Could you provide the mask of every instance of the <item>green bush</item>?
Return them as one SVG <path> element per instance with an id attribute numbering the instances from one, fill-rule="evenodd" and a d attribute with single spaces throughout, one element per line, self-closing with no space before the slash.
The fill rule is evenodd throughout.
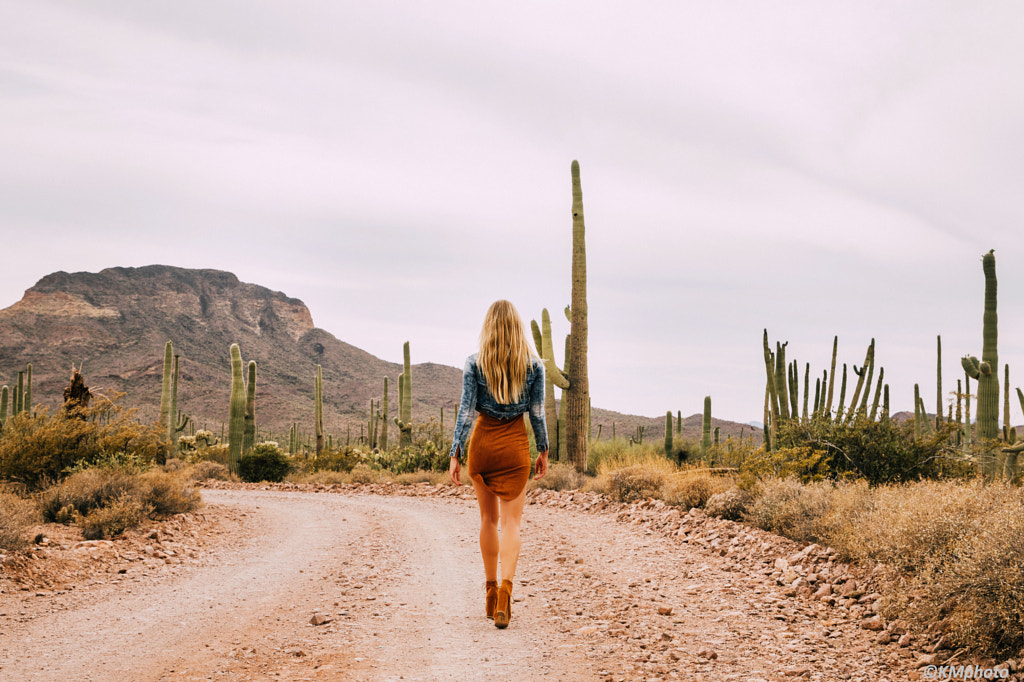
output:
<path id="1" fill-rule="evenodd" d="M 49 482 L 60 480 L 72 469 L 104 461 L 129 460 L 146 464 L 166 458 L 167 446 L 164 435 L 157 427 L 140 425 L 135 420 L 133 410 L 124 409 L 116 402 L 120 395 L 111 400 L 97 399 L 92 407 L 49 415 L 44 407 L 33 413 L 26 412 L 8 418 L 0 435 L 0 477 L 19 481 L 31 488 L 42 488 Z"/>
<path id="2" fill-rule="evenodd" d="M 973 467 L 954 460 L 958 455 L 950 446 L 950 434 L 955 425 L 945 425 L 940 429 L 915 439 L 912 421 L 900 422 L 889 419 L 876 421 L 859 418 L 849 423 L 818 419 L 803 423 L 792 420 L 781 424 L 777 437 L 780 449 L 809 447 L 812 451 L 823 450 L 828 466 L 827 475 L 832 478 L 862 478 L 874 485 L 940 477 L 973 475 Z"/>
<path id="3" fill-rule="evenodd" d="M 261 443 L 254 446 L 249 453 L 241 457 L 239 465 L 239 476 L 243 481 L 252 482 L 282 482 L 292 469 L 292 463 L 290 458 L 271 443 Z"/>

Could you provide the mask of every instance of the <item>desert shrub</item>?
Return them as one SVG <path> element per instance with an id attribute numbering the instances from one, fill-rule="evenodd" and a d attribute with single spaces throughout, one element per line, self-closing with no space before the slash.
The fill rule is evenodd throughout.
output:
<path id="1" fill-rule="evenodd" d="M 636 465 L 618 469 L 604 476 L 607 482 L 608 494 L 616 501 L 628 503 L 658 496 L 665 479 L 665 472 L 658 468 L 641 465 Z"/>
<path id="2" fill-rule="evenodd" d="M 116 536 L 131 528 L 138 526 L 149 514 L 150 510 L 135 496 L 125 493 L 105 506 L 94 510 L 86 516 L 78 518 L 77 523 L 81 527 L 83 535 L 87 540 L 93 540 Z"/>
<path id="3" fill-rule="evenodd" d="M 631 444 L 627 439 L 618 438 L 609 440 L 591 441 L 588 446 L 588 463 L 587 472 L 591 475 L 603 475 L 614 470 L 636 465 L 644 465 L 662 469 L 667 473 L 676 471 L 676 463 L 663 454 L 663 443 L 646 440 L 639 444 Z"/>
<path id="4" fill-rule="evenodd" d="M 598 477 L 586 476 L 581 490 L 584 492 L 592 492 L 605 495 L 609 494 L 607 483 L 607 480 L 603 477 Z"/>
<path id="5" fill-rule="evenodd" d="M 947 619 L 949 644 L 992 656 L 1006 656 L 1017 653 L 1024 644 L 1024 576 L 1021 559 L 1024 554 L 1024 491 L 1011 485 L 928 481 L 906 485 L 881 487 L 872 491 L 872 504 L 850 519 L 842 534 L 834 538 L 845 554 L 858 558 L 881 561 L 895 568 L 899 577 L 895 592 L 886 605 L 886 616 L 906 618 L 920 627 L 940 619 Z"/>
<path id="6" fill-rule="evenodd" d="M 351 476 L 346 472 L 327 470 L 321 470 L 308 473 L 300 471 L 292 474 L 285 479 L 295 483 L 306 483 L 322 485 L 333 485 L 351 483 Z"/>
<path id="7" fill-rule="evenodd" d="M 748 453 L 740 465 L 740 480 L 743 487 L 750 489 L 757 480 L 772 478 L 780 479 L 793 478 L 805 483 L 821 480 L 830 473 L 828 453 L 823 449 L 813 449 L 807 446 L 798 446 L 769 451 L 762 447 Z"/>
<path id="8" fill-rule="evenodd" d="M 735 486 L 724 491 L 713 494 L 707 501 L 703 508 L 708 515 L 736 521 L 742 520 L 753 498 L 750 492 Z"/>
<path id="9" fill-rule="evenodd" d="M 189 464 L 194 464 L 206 461 L 215 462 L 227 466 L 229 458 L 229 445 L 220 443 L 207 446 L 198 445 L 195 450 L 182 452 L 185 462 Z"/>
<path id="10" fill-rule="evenodd" d="M 696 507 L 704 507 L 711 496 L 732 486 L 731 478 L 718 477 L 699 470 L 671 475 L 666 478 L 661 491 L 661 498 L 668 504 L 680 506 L 688 509 Z"/>
<path id="11" fill-rule="evenodd" d="M 139 483 L 136 477 L 124 471 L 102 468 L 91 468 L 74 473 L 61 482 L 42 492 L 39 497 L 39 508 L 45 520 L 56 522 L 63 509 L 62 522 L 69 522 L 67 507 L 72 508 L 77 515 L 85 516 L 94 510 L 107 505 L 127 494 L 139 497 Z"/>
<path id="12" fill-rule="evenodd" d="M 282 482 L 292 468 L 291 459 L 277 448 L 275 444 L 266 442 L 255 445 L 250 452 L 242 456 L 239 463 L 239 476 L 243 481 L 252 482 L 266 481 L 273 482 Z"/>
<path id="13" fill-rule="evenodd" d="M 163 467 L 165 471 L 172 472 L 178 472 L 182 470 L 187 466 L 183 460 L 176 458 L 168 458 Z"/>
<path id="14" fill-rule="evenodd" d="M 189 512 L 197 508 L 201 503 L 201 497 L 199 491 L 191 486 L 191 482 L 184 477 L 159 470 L 151 470 L 138 476 L 139 486 L 136 493 L 141 504 L 148 508 L 150 515 L 160 517 Z"/>
<path id="15" fill-rule="evenodd" d="M 188 477 L 194 481 L 204 481 L 208 479 L 225 480 L 230 480 L 231 476 L 228 467 L 215 461 L 199 461 L 186 470 Z"/>
<path id="16" fill-rule="evenodd" d="M 306 473 L 311 473 L 323 471 L 344 472 L 350 471 L 354 466 L 362 461 L 364 456 L 360 450 L 351 446 L 344 446 L 336 449 L 325 449 L 318 455 L 312 456 L 307 459 L 298 460 L 299 467 Z"/>
<path id="17" fill-rule="evenodd" d="M 424 470 L 431 471 L 447 471 L 450 465 L 449 451 L 439 449 L 433 440 L 427 439 L 408 447 L 391 449 L 385 452 L 377 451 L 373 454 L 373 462 L 381 468 L 399 474 Z"/>
<path id="18" fill-rule="evenodd" d="M 562 462 L 549 463 L 547 474 L 542 479 L 531 482 L 536 487 L 544 489 L 563 490 L 578 489 L 582 487 L 585 482 L 586 477 L 578 472 L 573 466 Z"/>
<path id="19" fill-rule="evenodd" d="M 398 474 L 395 478 L 396 482 L 402 485 L 411 485 L 419 483 L 429 483 L 433 485 L 446 482 L 449 480 L 447 471 L 443 472 L 433 471 L 418 471 Z"/>
<path id="20" fill-rule="evenodd" d="M 0 549 L 11 550 L 19 549 L 27 544 L 26 532 L 29 528 L 40 520 L 36 504 L 13 493 L 0 492 Z"/>
<path id="21" fill-rule="evenodd" d="M 77 522 L 79 518 L 88 517 L 96 511 L 114 505 L 116 501 L 129 498 L 137 502 L 140 509 L 146 510 L 146 514 L 157 517 L 190 511 L 201 505 L 201 498 L 198 492 L 188 486 L 184 477 L 157 470 L 136 474 L 121 470 L 97 467 L 76 472 L 58 484 L 42 492 L 38 498 L 38 507 L 45 521 L 67 524 Z"/>
<path id="22" fill-rule="evenodd" d="M 802 422 L 791 420 L 780 425 L 778 437 L 779 449 L 805 447 L 825 451 L 828 464 L 828 473 L 831 478 L 863 478 L 873 485 L 909 481 L 926 478 L 973 475 L 973 467 L 952 458 L 959 456 L 950 448 L 950 434 L 955 425 L 945 425 L 940 429 L 915 438 L 912 421 L 900 422 L 891 419 L 876 421 L 859 418 L 851 422 L 837 422 L 821 419 Z"/>
<path id="23" fill-rule="evenodd" d="M 832 485 L 827 483 L 802 484 L 797 480 L 791 479 L 769 479 L 759 482 L 755 489 L 755 498 L 748 507 L 745 519 L 752 524 L 765 530 L 796 540 L 810 542 L 818 542 L 823 540 L 818 534 L 817 520 L 827 515 L 829 507 L 829 499 Z"/>
<path id="24" fill-rule="evenodd" d="M 380 474 L 366 464 L 360 463 L 352 468 L 349 474 L 351 483 L 363 484 L 374 483 L 380 481 Z"/>
<path id="25" fill-rule="evenodd" d="M 44 407 L 33 413 L 25 412 L 8 419 L 0 436 L 0 477 L 18 480 L 33 488 L 42 487 L 46 482 L 59 480 L 75 467 L 87 466 L 104 460 L 129 459 L 144 463 L 163 460 L 168 450 L 163 435 L 156 427 L 140 425 L 134 419 L 134 411 L 122 408 L 116 401 L 119 396 L 113 400 L 97 399 L 92 407 L 50 415 Z"/>

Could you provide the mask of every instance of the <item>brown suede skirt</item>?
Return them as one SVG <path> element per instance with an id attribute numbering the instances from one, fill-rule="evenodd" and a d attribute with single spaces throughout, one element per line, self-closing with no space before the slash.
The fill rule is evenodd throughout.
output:
<path id="1" fill-rule="evenodd" d="M 531 469 L 530 447 L 524 417 L 507 420 L 502 420 L 479 414 L 474 426 L 468 447 L 468 472 L 471 479 L 480 480 L 487 489 L 503 500 L 512 500 L 518 497 L 527 485 Z"/>

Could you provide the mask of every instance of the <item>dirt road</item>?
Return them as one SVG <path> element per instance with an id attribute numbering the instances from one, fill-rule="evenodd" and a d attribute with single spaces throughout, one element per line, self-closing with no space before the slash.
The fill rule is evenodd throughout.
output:
<path id="1" fill-rule="evenodd" d="M 532 505 L 526 508 L 523 549 L 510 629 L 499 632 L 483 615 L 483 579 L 476 541 L 479 520 L 471 500 L 206 489 L 207 514 L 235 513 L 235 529 L 209 544 L 205 564 L 132 582 L 99 584 L 58 600 L 0 594 L 0 679 L 77 680 L 341 679 L 382 680 L 604 679 L 764 680 L 783 679 L 906 679 L 910 661 L 892 648 L 871 643 L 875 636 L 817 603 L 784 597 L 767 575 L 743 570 L 744 563 L 602 515 Z M 312 626 L 314 615 L 327 622 Z"/>

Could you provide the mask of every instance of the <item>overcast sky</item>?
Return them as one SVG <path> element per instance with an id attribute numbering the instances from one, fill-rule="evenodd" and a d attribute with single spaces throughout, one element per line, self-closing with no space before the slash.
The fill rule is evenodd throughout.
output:
<path id="1" fill-rule="evenodd" d="M 458 365 L 475 347 L 484 311 L 494 298 L 512 299 L 527 322 L 549 308 L 558 338 L 569 330 L 561 311 L 570 299 L 571 221 L 570 162 L 581 163 L 587 231 L 591 389 L 594 405 L 631 413 L 698 412 L 711 394 L 715 416 L 740 421 L 761 420 L 765 383 L 760 333 L 789 342 L 787 355 L 821 375 L 838 333 L 841 362 L 860 364 L 872 336 L 892 390 L 893 410 L 912 409 L 913 384 L 919 382 L 930 408 L 935 400 L 935 336 L 943 335 L 945 387 L 954 389 L 963 353 L 981 354 L 982 254 L 995 248 L 1000 287 L 1000 360 L 1011 364 L 1011 385 L 1024 385 L 1024 158 L 1024 16 L 1019 3 L 881 2 L 388 2 L 206 0 L 50 2 L 43 0 L 0 0 L 0 308 L 50 272 L 155 264 L 222 269 L 305 301 L 319 327 L 384 359 L 400 362 L 403 341 L 410 340 L 413 360 Z"/>

